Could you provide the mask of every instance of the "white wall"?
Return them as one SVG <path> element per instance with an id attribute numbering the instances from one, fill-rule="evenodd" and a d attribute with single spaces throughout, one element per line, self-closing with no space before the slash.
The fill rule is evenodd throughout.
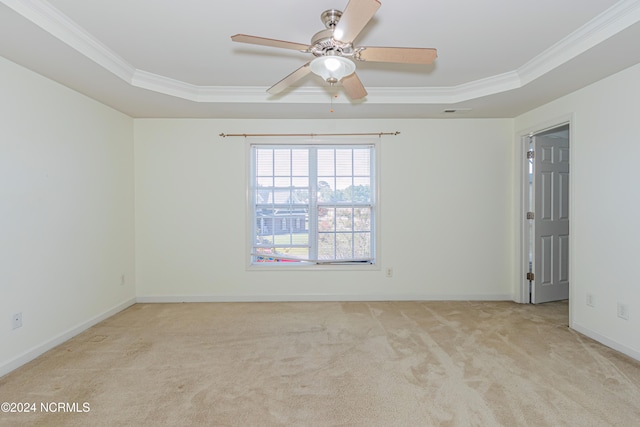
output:
<path id="1" fill-rule="evenodd" d="M 0 205 L 0 376 L 108 315 L 134 302 L 133 187 L 133 119 L 1 58 L 0 59 Z M 20 311 L 23 317 L 23 327 L 12 330 L 11 316 Z M 120 286 L 121 274 L 125 274 L 125 286 Z"/>
<path id="2" fill-rule="evenodd" d="M 516 130 L 529 128 L 573 112 L 574 120 L 571 155 L 572 204 L 571 223 L 571 264 L 570 269 L 571 291 L 570 307 L 573 327 L 586 334 L 640 360 L 640 280 L 638 276 L 638 261 L 640 257 L 640 181 L 638 177 L 638 164 L 640 157 L 638 121 L 640 114 L 640 64 L 519 117 L 515 121 Z M 629 320 L 617 318 L 617 302 L 628 304 Z M 586 293 L 591 293 L 595 299 L 595 307 L 586 306 Z"/>
<path id="3" fill-rule="evenodd" d="M 627 70 L 517 118 L 513 120 L 230 120 L 132 119 L 0 58 L 0 316 L 0 376 L 77 332 L 132 303 L 137 294 L 140 300 L 228 300 L 453 298 L 504 299 L 515 296 L 519 226 L 517 216 L 519 173 L 516 168 L 514 134 L 573 114 L 572 156 L 571 313 L 573 327 L 640 360 L 640 294 L 635 265 L 640 256 L 640 227 L 634 215 L 640 210 L 640 192 L 635 172 L 640 153 L 636 125 L 640 110 L 640 65 Z M 218 133 L 289 132 L 373 132 L 398 130 L 401 135 L 384 137 L 381 144 L 381 267 L 394 267 L 394 278 L 385 278 L 383 270 L 351 272 L 338 271 L 266 272 L 246 271 L 246 233 L 246 155 L 244 139 L 218 137 Z M 616 317 L 617 302 L 629 305 L 629 321 Z M 12 331 L 11 316 L 21 311 L 25 326 Z M 586 292 L 595 295 L 595 307 L 586 307 Z"/>
<path id="4" fill-rule="evenodd" d="M 291 299 L 510 299 L 513 291 L 512 188 L 513 129 L 511 120 L 234 120 L 137 119 L 135 123 L 136 231 L 136 253 L 137 295 L 143 301 L 283 300 Z M 220 138 L 219 133 L 262 133 L 390 132 L 401 131 L 400 136 L 383 136 L 381 150 L 381 243 L 380 265 L 393 267 L 394 277 L 386 278 L 383 270 L 350 272 L 340 271 L 280 271 L 258 272 L 246 270 L 246 141 L 242 138 Z"/>

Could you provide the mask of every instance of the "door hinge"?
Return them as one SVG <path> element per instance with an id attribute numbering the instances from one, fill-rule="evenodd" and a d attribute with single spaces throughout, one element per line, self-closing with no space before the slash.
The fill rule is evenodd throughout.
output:
<path id="1" fill-rule="evenodd" d="M 534 216 L 534 212 L 527 212 L 526 217 L 527 220 L 531 220 L 535 219 Z"/>
<path id="2" fill-rule="evenodd" d="M 535 280 L 534 279 L 534 273 L 532 272 L 528 272 L 526 276 L 526 280 L 531 281 Z"/>
<path id="3" fill-rule="evenodd" d="M 527 159 L 533 159 L 535 156 L 535 152 L 532 150 L 531 150 L 527 152 Z"/>

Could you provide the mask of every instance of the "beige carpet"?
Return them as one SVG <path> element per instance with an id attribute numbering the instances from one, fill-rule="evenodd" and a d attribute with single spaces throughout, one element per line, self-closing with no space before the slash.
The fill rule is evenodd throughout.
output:
<path id="1" fill-rule="evenodd" d="M 0 402 L 36 402 L 36 413 L 0 413 L 0 425 L 85 426 L 178 426 L 182 425 L 247 426 L 640 426 L 640 364 L 569 329 L 567 302 L 534 306 L 503 302 L 322 302 L 314 303 L 241 303 L 137 304 L 0 379 Z M 41 404 L 51 409 L 52 402 L 55 413 L 42 411 Z"/>

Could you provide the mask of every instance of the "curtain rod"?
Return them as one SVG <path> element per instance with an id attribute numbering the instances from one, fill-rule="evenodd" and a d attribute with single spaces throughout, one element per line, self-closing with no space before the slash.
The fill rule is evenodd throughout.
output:
<path id="1" fill-rule="evenodd" d="M 220 133 L 219 136 L 224 138 L 227 137 L 290 137 L 288 136 L 297 137 L 305 137 L 328 136 L 376 136 L 391 135 L 393 136 L 401 134 L 397 131 L 395 132 L 363 133 L 326 133 L 312 134 L 314 133 L 306 134 L 295 134 L 291 133 L 287 134 L 230 134 Z"/>

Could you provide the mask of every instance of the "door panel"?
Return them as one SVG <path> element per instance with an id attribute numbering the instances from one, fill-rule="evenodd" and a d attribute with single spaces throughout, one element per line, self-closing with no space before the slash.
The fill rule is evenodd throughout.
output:
<path id="1" fill-rule="evenodd" d="M 536 275 L 538 282 L 542 285 L 547 285 L 552 284 L 553 280 L 553 236 L 541 236 L 539 241 L 540 255 L 538 262 L 540 268 L 538 277 L 537 273 Z"/>
<path id="2" fill-rule="evenodd" d="M 539 181 L 540 185 L 538 187 L 541 192 L 542 196 L 539 204 L 541 212 L 541 219 L 547 221 L 553 221 L 553 202 L 552 198 L 553 190 L 553 182 L 554 178 L 552 172 L 542 172 Z"/>
<path id="3" fill-rule="evenodd" d="M 560 181 L 558 188 L 559 193 L 559 211 L 558 216 L 560 220 L 569 220 L 569 207 L 568 203 L 569 199 L 569 173 L 559 173 L 558 178 Z"/>
<path id="4" fill-rule="evenodd" d="M 569 281 L 568 270 L 567 266 L 569 265 L 569 235 L 563 235 L 559 237 L 559 254 L 560 258 L 559 269 L 559 279 L 561 283 L 568 283 Z"/>
<path id="5" fill-rule="evenodd" d="M 534 278 L 531 289 L 531 302 L 536 303 L 567 299 L 569 295 L 569 275 L 568 271 L 569 259 L 569 144 L 568 138 L 538 135 L 533 138 L 534 158 L 534 204 L 535 208 L 534 231 L 534 257 L 533 264 Z"/>

